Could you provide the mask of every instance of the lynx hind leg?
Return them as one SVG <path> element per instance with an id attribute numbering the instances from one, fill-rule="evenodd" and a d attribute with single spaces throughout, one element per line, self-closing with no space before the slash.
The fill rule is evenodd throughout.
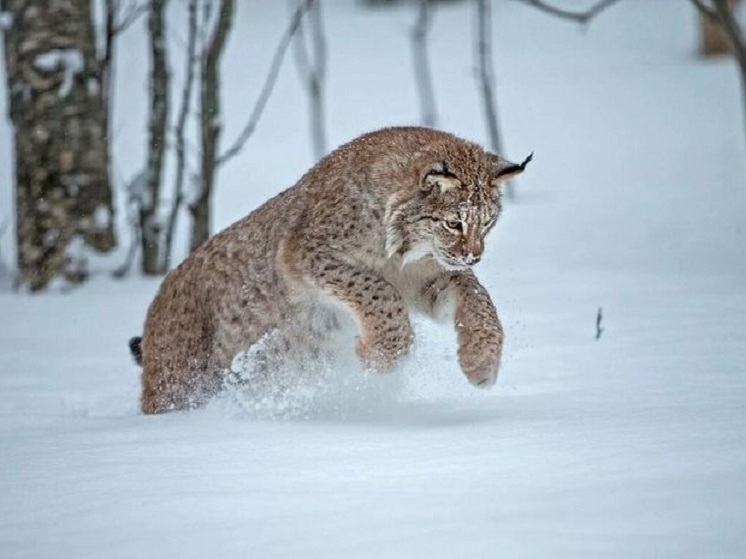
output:
<path id="1" fill-rule="evenodd" d="M 209 368 L 210 342 L 209 338 L 202 329 L 189 330 L 179 329 L 172 330 L 165 328 L 145 336 L 143 340 L 143 359 L 141 409 L 144 414 L 152 414 L 197 408 L 205 405 L 221 388 L 221 371 Z"/>
<path id="2" fill-rule="evenodd" d="M 335 334 L 339 324 L 331 317 L 322 323 L 318 321 L 310 322 L 306 314 L 299 314 L 293 325 L 278 328 L 268 333 L 250 347 L 247 351 L 240 353 L 233 359 L 228 376 L 228 384 L 241 387 L 256 395 L 276 395 L 283 394 L 302 383 L 314 380 L 331 361 Z"/>
<path id="3" fill-rule="evenodd" d="M 292 321 L 274 329 L 263 336 L 246 351 L 233 358 L 230 368 L 232 373 L 245 376 L 248 372 L 256 380 L 262 382 L 262 378 L 283 385 L 293 384 L 292 379 L 282 377 L 297 376 L 305 370 L 327 365 L 332 355 L 334 343 L 340 329 L 339 321 L 334 311 L 319 304 L 312 303 L 298 305 L 288 313 L 293 317 Z"/>

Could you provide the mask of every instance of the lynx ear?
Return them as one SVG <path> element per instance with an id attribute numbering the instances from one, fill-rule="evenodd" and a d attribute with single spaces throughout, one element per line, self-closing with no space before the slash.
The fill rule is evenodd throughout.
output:
<path id="1" fill-rule="evenodd" d="M 533 159 L 533 151 L 522 163 L 518 164 L 513 163 L 495 155 L 496 163 L 498 169 L 493 179 L 493 185 L 497 186 L 499 184 L 523 172 L 528 164 Z"/>
<path id="2" fill-rule="evenodd" d="M 439 163 L 429 166 L 420 183 L 420 189 L 424 192 L 429 192 L 438 187 L 440 194 L 453 189 L 461 188 L 461 183 L 454 173 L 449 171 L 446 162 L 439 162 Z"/>

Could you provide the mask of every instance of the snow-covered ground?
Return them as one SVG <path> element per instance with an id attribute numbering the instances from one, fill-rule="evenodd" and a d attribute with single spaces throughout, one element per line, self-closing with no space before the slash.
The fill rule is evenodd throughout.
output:
<path id="1" fill-rule="evenodd" d="M 0 290 L 0 557 L 529 557 L 745 557 L 746 549 L 746 150 L 736 69 L 730 60 L 702 61 L 695 56 L 696 25 L 692 6 L 680 0 L 624 0 L 583 30 L 512 2 L 495 3 L 495 35 L 499 98 L 507 155 L 515 160 L 534 150 L 535 160 L 517 185 L 519 195 L 493 233 L 478 273 L 495 298 L 507 332 L 506 354 L 498 385 L 490 392 L 474 391 L 457 370 L 453 334 L 445 327 L 417 321 L 418 343 L 413 359 L 393 376 L 365 378 L 354 363 L 343 359 L 312 396 L 300 395 L 289 407 L 249 412 L 227 400 L 200 412 L 146 418 L 137 414 L 138 371 L 129 358 L 125 340 L 138 333 L 158 281 L 132 278 L 119 282 L 100 276 L 75 292 L 31 296 Z M 418 112 L 410 69 L 408 32 L 415 15 L 412 7 L 370 12 L 342 1 L 325 3 L 330 53 L 328 102 L 329 136 L 333 146 L 377 126 L 416 122 Z M 221 171 L 215 216 L 220 228 L 295 181 L 311 163 L 305 101 L 290 59 L 263 121 L 242 155 Z M 442 127 L 472 139 L 485 140 L 473 78 L 470 6 L 455 3 L 436 14 L 432 55 Z M 226 58 L 226 140 L 239 131 L 286 21 L 286 5 L 242 1 Z M 131 32 L 120 50 L 115 153 L 120 181 L 134 175 L 141 163 L 145 48 L 142 29 Z M 0 127 L 0 185 L 10 185 L 10 132 L 5 122 Z M 10 213 L 11 188 L 0 188 L 0 221 Z M 597 307 L 603 307 L 603 335 L 594 340 Z M 0 253 L 7 259 L 10 249 L 6 234 Z"/>

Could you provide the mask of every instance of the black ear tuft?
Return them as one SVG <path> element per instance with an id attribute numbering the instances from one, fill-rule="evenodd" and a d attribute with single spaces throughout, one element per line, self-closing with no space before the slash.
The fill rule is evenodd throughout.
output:
<path id="1" fill-rule="evenodd" d="M 504 168 L 499 171 L 497 178 L 501 177 L 506 176 L 514 175 L 524 171 L 528 163 L 532 161 L 534 153 L 532 152 L 522 163 L 518 164 L 514 164 Z"/>
<path id="2" fill-rule="evenodd" d="M 142 366 L 142 351 L 141 347 L 142 337 L 134 337 L 129 340 L 128 345 L 133 358 L 135 362 L 138 366 Z"/>

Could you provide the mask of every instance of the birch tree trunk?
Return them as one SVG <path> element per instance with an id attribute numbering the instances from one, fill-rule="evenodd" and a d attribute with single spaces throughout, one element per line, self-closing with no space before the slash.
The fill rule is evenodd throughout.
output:
<path id="1" fill-rule="evenodd" d="M 233 0 L 221 0 L 216 24 L 203 57 L 200 85 L 200 129 L 202 146 L 199 192 L 189 207 L 192 218 L 192 227 L 190 248 L 192 252 L 209 238 L 211 229 L 211 198 L 214 186 L 220 134 L 222 129 L 220 101 L 220 62 L 233 19 L 234 5 Z"/>
<path id="2" fill-rule="evenodd" d="M 148 147 L 146 167 L 146 190 L 140 202 L 140 220 L 142 259 L 142 272 L 146 275 L 162 274 L 162 255 L 164 226 L 159 211 L 164 159 L 166 151 L 166 138 L 169 110 L 169 74 L 167 58 L 167 48 L 165 34 L 165 11 L 168 0 L 151 0 L 148 15 L 148 24 L 151 54 L 150 82 L 149 86 L 150 104 L 148 131 Z"/>
<path id="3" fill-rule="evenodd" d="M 5 13 L 4 28 L 5 59 L 9 96 L 9 115 L 14 128 L 18 264 L 20 281 L 34 291 L 42 290 L 56 277 L 72 283 L 83 281 L 88 274 L 85 246 L 103 253 L 115 247 L 112 196 L 109 174 L 109 158 L 106 134 L 108 114 L 101 81 L 101 63 L 97 58 L 90 0 L 0 0 L 0 9 Z"/>

